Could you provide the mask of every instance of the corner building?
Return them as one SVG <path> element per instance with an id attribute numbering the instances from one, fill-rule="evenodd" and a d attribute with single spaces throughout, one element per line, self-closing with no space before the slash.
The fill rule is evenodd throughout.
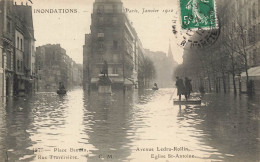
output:
<path id="1" fill-rule="evenodd" d="M 93 12 L 91 16 L 92 21 L 90 29 L 91 29 L 91 34 L 85 34 L 85 44 L 83 47 L 83 56 L 84 88 L 87 88 L 89 86 L 94 86 L 97 84 L 102 68 L 104 61 L 107 61 L 108 65 L 108 75 L 112 82 L 112 87 L 122 87 L 123 85 L 131 87 L 137 83 L 138 67 L 140 58 L 142 58 L 144 51 L 140 40 L 138 37 L 136 32 L 126 14 L 124 11 L 122 2 L 119 0 L 95 0 L 93 7 Z"/>

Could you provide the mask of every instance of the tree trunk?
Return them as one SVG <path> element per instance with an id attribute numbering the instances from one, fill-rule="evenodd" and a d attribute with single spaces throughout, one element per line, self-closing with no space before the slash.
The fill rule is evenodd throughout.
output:
<path id="1" fill-rule="evenodd" d="M 227 87 L 228 85 L 227 89 L 229 93 L 230 91 L 230 75 L 231 74 L 227 73 Z"/>
<path id="2" fill-rule="evenodd" d="M 222 76 L 223 86 L 224 92 L 226 95 L 226 80 L 224 71 L 222 71 Z"/>
<path id="3" fill-rule="evenodd" d="M 237 94 L 236 86 L 235 79 L 235 70 L 234 59 L 233 52 L 231 56 L 231 62 L 232 60 L 231 64 L 232 62 L 232 77 L 234 92 L 234 94 Z"/>
<path id="4" fill-rule="evenodd" d="M 248 64 L 247 55 L 245 47 L 246 42 L 245 44 L 245 39 L 243 39 L 243 56 L 245 61 L 245 65 L 246 79 L 247 93 L 252 93 L 250 92 L 249 91 L 249 83 L 248 68 Z M 251 92 L 251 89 L 250 90 Z"/>
<path id="5" fill-rule="evenodd" d="M 211 81 L 209 71 L 207 68 L 207 74 L 209 85 L 208 84 L 209 88 L 209 92 L 211 93 L 212 92 L 211 85 Z"/>
<path id="6" fill-rule="evenodd" d="M 220 92 L 219 91 L 218 86 L 218 82 L 217 78 L 213 77 L 216 78 L 214 80 L 215 84 L 214 82 L 215 85 L 216 93 Z"/>
<path id="7" fill-rule="evenodd" d="M 234 92 L 235 96 L 237 93 L 235 79 L 235 74 L 233 70 L 232 73 L 232 78 L 233 84 Z"/>
<path id="8" fill-rule="evenodd" d="M 247 93 L 251 93 L 251 89 L 249 89 L 253 87 L 249 87 L 249 80 L 248 71 L 247 58 L 245 58 L 245 66 L 246 78 L 247 92 Z"/>

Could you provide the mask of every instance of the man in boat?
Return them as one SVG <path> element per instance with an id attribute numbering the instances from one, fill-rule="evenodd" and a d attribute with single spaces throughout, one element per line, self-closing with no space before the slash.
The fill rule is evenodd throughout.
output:
<path id="1" fill-rule="evenodd" d="M 154 85 L 152 89 L 154 90 L 158 90 L 158 88 L 157 83 L 154 83 Z"/>
<path id="2" fill-rule="evenodd" d="M 59 90 L 65 90 L 65 87 L 62 82 L 59 82 Z"/>
<path id="3" fill-rule="evenodd" d="M 175 84 L 177 88 L 177 94 L 179 97 L 179 101 L 181 101 L 181 95 L 185 95 L 185 86 L 184 85 L 183 80 L 178 77 L 176 77 L 176 84 Z M 186 96 L 185 96 L 186 100 L 187 100 Z"/>

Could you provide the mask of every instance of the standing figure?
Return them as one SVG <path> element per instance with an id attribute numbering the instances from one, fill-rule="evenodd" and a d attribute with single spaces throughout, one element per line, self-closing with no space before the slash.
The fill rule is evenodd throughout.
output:
<path id="1" fill-rule="evenodd" d="M 176 77 L 176 84 L 175 84 L 177 88 L 177 94 L 179 97 L 179 101 L 181 101 L 181 95 L 185 95 L 185 87 L 183 81 L 183 80 L 178 77 Z"/>
<path id="2" fill-rule="evenodd" d="M 190 96 L 191 91 L 192 93 L 192 87 L 191 80 L 186 77 L 185 78 L 185 82 L 186 94 L 186 98 L 189 98 Z"/>
<path id="3" fill-rule="evenodd" d="M 62 82 L 59 82 L 59 90 L 65 90 L 65 87 Z"/>
<path id="4" fill-rule="evenodd" d="M 105 77 L 106 75 L 108 78 L 108 65 L 106 61 L 105 60 L 103 66 L 102 71 Z"/>

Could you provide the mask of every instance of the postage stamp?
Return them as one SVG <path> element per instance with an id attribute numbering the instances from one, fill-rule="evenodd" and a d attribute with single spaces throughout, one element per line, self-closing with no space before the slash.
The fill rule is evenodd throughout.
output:
<path id="1" fill-rule="evenodd" d="M 220 25 L 217 18 L 216 13 L 215 0 L 179 0 L 179 4 L 180 6 L 179 11 L 176 12 L 173 18 L 172 31 L 176 38 L 177 45 L 185 49 L 200 49 L 209 47 L 213 45 L 217 40 L 219 36 L 220 32 Z"/>
<path id="2" fill-rule="evenodd" d="M 217 24 L 216 19 L 217 21 L 216 16 L 215 5 L 214 0 L 180 0 L 181 21 L 181 25 L 183 30 L 187 29 L 202 28 L 209 28 L 216 27 Z"/>

